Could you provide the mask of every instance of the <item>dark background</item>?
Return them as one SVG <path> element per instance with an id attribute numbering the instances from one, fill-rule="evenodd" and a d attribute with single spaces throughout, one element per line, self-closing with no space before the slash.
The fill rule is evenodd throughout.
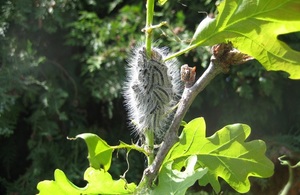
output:
<path id="1" fill-rule="evenodd" d="M 116 145 L 120 140 L 130 143 L 135 140 L 127 124 L 127 117 L 121 92 L 125 74 L 126 59 L 131 49 L 143 40 L 142 29 L 145 23 L 145 1 L 123 0 L 104 1 L 88 0 L 1 0 L 0 5 L 0 167 L 0 194 L 37 194 L 36 186 L 38 182 L 47 179 L 53 179 L 54 170 L 58 168 L 64 171 L 70 180 L 80 186 L 84 186 L 83 173 L 88 166 L 86 146 L 83 141 L 69 141 L 65 137 L 72 137 L 84 132 L 96 133 L 111 145 Z M 268 155 L 276 165 L 275 174 L 272 178 L 263 180 L 253 179 L 253 185 L 249 194 L 277 194 L 287 180 L 287 168 L 279 165 L 278 156 L 285 154 L 295 162 L 299 162 L 300 138 L 300 80 L 288 80 L 286 73 L 279 72 L 268 72 L 254 60 L 246 64 L 232 68 L 229 73 L 218 76 L 195 100 L 185 119 L 187 121 L 200 116 L 206 117 L 208 136 L 228 124 L 240 122 L 250 125 L 252 129 L 251 139 L 264 139 L 268 146 Z M 215 13 L 215 1 L 203 1 L 170 1 L 162 7 L 156 7 L 155 22 L 168 21 L 176 34 L 183 40 L 190 39 L 198 23 L 207 15 L 202 12 Z M 179 58 L 180 63 L 196 66 L 198 77 L 204 70 L 210 55 L 207 48 L 199 48 Z M 129 181 L 139 182 L 146 160 L 140 153 L 130 153 L 131 168 L 127 176 Z M 168 36 L 162 36 L 160 30 L 155 30 L 154 39 L 157 45 L 169 47 L 172 52 L 185 47 L 188 43 L 173 41 L 174 37 L 167 28 L 162 27 Z M 126 170 L 125 151 L 120 151 L 114 158 L 111 174 L 117 179 Z M 300 50 L 300 35 L 295 33 L 278 37 L 295 49 Z M 210 187 L 201 188 L 195 184 L 190 193 L 196 193 L 200 190 L 212 191 Z M 300 183 L 295 179 L 291 194 L 297 194 Z M 229 194 L 234 192 L 224 183 L 223 194 Z"/>

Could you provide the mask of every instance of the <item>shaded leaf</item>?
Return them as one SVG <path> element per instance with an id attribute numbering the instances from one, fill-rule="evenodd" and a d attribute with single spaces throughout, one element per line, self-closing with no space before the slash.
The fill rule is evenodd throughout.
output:
<path id="1" fill-rule="evenodd" d="M 274 165 L 265 155 L 266 147 L 264 142 L 260 140 L 245 142 L 251 131 L 249 126 L 242 124 L 237 124 L 229 125 L 223 128 L 210 137 L 206 137 L 205 128 L 205 122 L 203 118 L 196 118 L 186 125 L 181 135 L 179 142 L 171 149 L 164 162 L 164 164 L 174 161 L 173 168 L 180 170 L 187 158 L 191 155 L 197 155 L 198 159 L 196 168 L 202 167 L 203 168 L 207 167 L 209 172 L 198 181 L 201 186 L 210 183 L 216 192 L 220 191 L 219 177 L 223 178 L 232 188 L 241 193 L 249 191 L 250 187 L 249 176 L 259 177 L 261 178 L 270 177 L 273 173 Z"/>
<path id="2" fill-rule="evenodd" d="M 291 79 L 300 79 L 300 52 L 293 50 L 285 43 L 277 39 L 278 35 L 300 31 L 300 0 L 267 0 L 263 1 L 255 0 L 244 1 L 228 0 L 224 0 L 218 7 L 219 15 L 214 19 L 208 17 L 200 23 L 193 37 L 192 48 L 199 46 L 212 45 L 223 42 L 231 41 L 236 48 L 242 52 L 252 56 L 256 59 L 268 70 L 283 70 L 290 74 Z"/>

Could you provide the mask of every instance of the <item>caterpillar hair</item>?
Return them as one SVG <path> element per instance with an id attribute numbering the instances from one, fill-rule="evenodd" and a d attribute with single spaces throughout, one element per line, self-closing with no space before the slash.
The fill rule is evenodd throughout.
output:
<path id="1" fill-rule="evenodd" d="M 147 57 L 146 51 L 145 47 L 141 46 L 135 48 L 128 60 L 127 77 L 123 90 L 123 92 L 130 121 L 135 133 L 141 136 L 148 130 L 153 131 L 155 136 L 156 140 L 160 140 L 163 136 L 168 127 L 171 122 L 172 115 L 174 115 L 174 107 L 179 101 L 182 90 L 182 85 L 180 81 L 180 76 L 178 64 L 176 60 L 170 60 L 166 62 L 162 61 L 168 53 L 167 48 L 160 48 L 152 47 L 151 56 Z"/>

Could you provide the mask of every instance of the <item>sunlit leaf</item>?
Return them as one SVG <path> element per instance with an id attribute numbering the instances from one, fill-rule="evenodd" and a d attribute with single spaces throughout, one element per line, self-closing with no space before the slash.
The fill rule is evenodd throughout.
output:
<path id="1" fill-rule="evenodd" d="M 220 184 L 218 178 L 219 177 L 223 178 L 232 188 L 241 193 L 249 191 L 250 187 L 249 176 L 264 178 L 269 177 L 273 174 L 274 165 L 265 155 L 266 147 L 264 142 L 260 140 L 256 140 L 245 142 L 251 131 L 249 126 L 242 124 L 235 124 L 226 126 L 210 137 L 206 137 L 205 123 L 203 118 L 196 118 L 186 125 L 182 133 L 179 141 L 170 151 L 164 163 L 173 162 L 173 168 L 180 170 L 182 166 L 184 166 L 186 159 L 191 155 L 195 155 L 199 158 L 196 167 L 208 168 L 208 173 L 203 176 L 199 181 L 199 184 L 204 185 L 210 183 L 216 192 L 220 192 Z"/>
<path id="2" fill-rule="evenodd" d="M 286 44 L 278 39 L 278 35 L 286 34 L 294 32 L 300 31 L 300 0 L 266 0 L 262 1 L 258 0 L 251 0 L 247 1 L 239 0 L 224 0 L 218 7 L 219 15 L 214 19 L 208 17 L 200 23 L 193 37 L 192 47 L 197 46 L 212 45 L 227 41 L 231 41 L 235 47 L 242 52 L 252 56 L 256 59 L 268 70 L 282 70 L 288 73 L 291 79 L 300 79 L 300 52 L 292 49 Z"/>
<path id="3" fill-rule="evenodd" d="M 90 166 L 96 169 L 98 169 L 102 168 L 107 171 L 110 168 L 112 157 L 113 148 L 106 143 L 106 142 L 96 135 L 91 133 L 84 133 L 76 136 L 76 138 L 82 138 L 86 142 L 88 149 L 88 159 L 90 163 Z"/>
<path id="4" fill-rule="evenodd" d="M 39 183 L 37 187 L 39 191 L 39 195 L 80 195 L 84 194 L 88 195 L 97 194 L 132 194 L 136 187 L 134 183 L 127 184 L 123 179 L 113 180 L 110 174 L 102 169 L 98 170 L 91 167 L 86 170 L 84 174 L 84 179 L 89 183 L 85 187 L 81 188 L 73 184 L 66 176 L 63 171 L 59 170 L 60 169 L 55 170 L 54 176 L 54 180 L 46 180 Z"/>
<path id="5" fill-rule="evenodd" d="M 188 157 L 186 163 L 182 168 L 186 169 L 183 171 L 173 170 L 172 167 L 173 162 L 171 161 L 165 164 L 165 165 L 162 169 L 159 175 L 159 181 L 158 186 L 150 193 L 153 195 L 169 194 L 180 195 L 184 195 L 187 189 L 194 184 L 197 180 L 201 178 L 207 173 L 207 169 L 199 168 L 195 169 L 195 167 L 197 160 L 197 156 L 193 155 L 193 156 Z"/>
<path id="6" fill-rule="evenodd" d="M 146 151 L 144 149 L 133 144 L 131 145 L 122 142 L 117 146 L 109 146 L 106 142 L 96 135 L 91 133 L 84 133 L 76 136 L 75 139 L 80 138 L 84 139 L 88 147 L 88 158 L 90 163 L 90 167 L 85 171 L 84 178 L 88 183 L 85 187 L 81 188 L 74 185 L 66 176 L 63 171 L 56 169 L 54 175 L 54 180 L 52 181 L 46 180 L 39 183 L 37 187 L 40 192 L 39 195 L 52 195 L 54 194 L 59 195 L 70 194 L 74 195 L 89 194 L 132 194 L 137 186 L 133 183 L 128 184 L 124 179 L 113 180 L 111 175 L 107 172 L 110 167 L 112 158 L 112 153 L 115 149 L 119 149 L 136 150 L 143 153 L 147 155 Z"/>
<path id="7" fill-rule="evenodd" d="M 88 189 L 87 188 L 88 193 L 95 194 L 126 194 L 131 193 L 135 190 L 136 186 L 134 183 L 127 184 L 127 183 L 124 179 L 114 180 L 112 178 L 110 174 L 102 169 L 101 170 L 97 170 L 90 167 L 86 171 L 84 175 L 84 179 L 88 181 L 90 185 L 87 185 Z"/>

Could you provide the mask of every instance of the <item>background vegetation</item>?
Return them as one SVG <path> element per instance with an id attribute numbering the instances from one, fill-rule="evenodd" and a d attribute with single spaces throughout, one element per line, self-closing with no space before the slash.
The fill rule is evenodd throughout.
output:
<path id="1" fill-rule="evenodd" d="M 143 40 L 142 29 L 145 23 L 145 1 L 123 0 L 104 1 L 88 0 L 8 0 L 0 2 L 0 165 L 0 194 L 37 194 L 36 185 L 39 181 L 52 178 L 54 169 L 62 169 L 74 183 L 84 186 L 84 181 L 80 180 L 88 162 L 82 154 L 87 154 L 85 143 L 77 141 L 67 141 L 66 136 L 73 137 L 79 133 L 90 132 L 98 134 L 111 145 L 117 144 L 119 140 L 130 142 L 134 139 L 128 126 L 121 93 L 121 89 L 125 74 L 126 59 L 131 48 Z M 217 77 L 197 99 L 186 117 L 186 121 L 199 116 L 204 116 L 210 133 L 230 123 L 242 122 L 251 126 L 253 137 L 267 140 L 269 157 L 277 164 L 277 157 L 285 153 L 295 161 L 300 161 L 300 81 L 289 80 L 285 74 L 280 72 L 267 72 L 255 61 L 233 68 L 229 73 Z M 156 7 L 156 23 L 167 20 L 181 40 L 191 39 L 195 27 L 206 15 L 198 12 L 206 11 L 215 14 L 215 1 L 210 0 L 202 1 L 184 0 L 180 1 L 170 1 L 163 7 Z M 187 63 L 191 66 L 197 66 L 198 76 L 202 73 L 206 66 L 206 60 L 209 56 L 208 49 L 204 48 L 191 52 L 178 60 L 183 63 Z M 264 182 L 260 181 L 253 188 L 252 193 L 267 189 L 270 194 L 277 192 L 285 183 L 285 175 L 276 180 L 276 174 L 285 174 L 286 170 L 278 166 L 274 177 Z M 183 48 L 187 43 L 174 41 L 168 29 L 162 28 L 168 36 L 163 36 L 160 30 L 155 31 L 154 37 L 157 45 L 169 47 L 172 52 Z M 138 153 L 130 155 L 132 167 L 128 175 L 130 181 L 139 181 L 145 161 Z M 126 169 L 125 152 L 120 151 L 113 164 L 113 174 L 119 177 Z M 300 34 L 291 34 L 286 36 L 278 37 L 295 49 L 300 50 Z"/>

